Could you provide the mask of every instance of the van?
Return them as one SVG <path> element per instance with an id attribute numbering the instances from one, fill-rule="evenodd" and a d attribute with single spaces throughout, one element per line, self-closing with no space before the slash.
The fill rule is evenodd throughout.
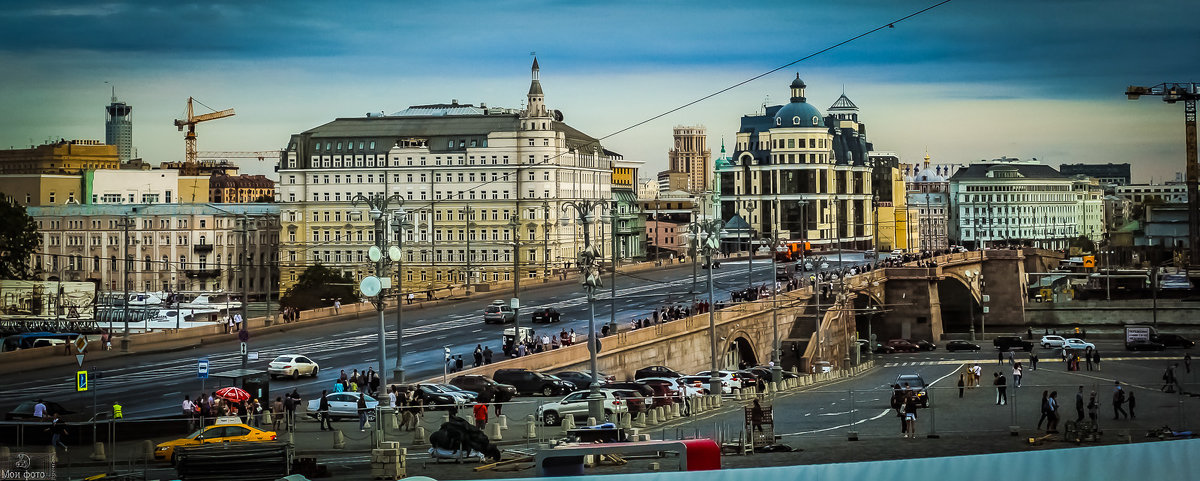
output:
<path id="1" fill-rule="evenodd" d="M 32 346 L 34 348 L 49 346 L 62 346 L 66 344 L 66 341 L 62 339 L 44 338 L 34 339 Z"/>

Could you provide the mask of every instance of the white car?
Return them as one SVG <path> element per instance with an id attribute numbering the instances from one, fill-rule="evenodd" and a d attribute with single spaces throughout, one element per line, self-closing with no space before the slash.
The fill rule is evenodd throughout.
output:
<path id="1" fill-rule="evenodd" d="M 539 406 L 536 411 L 536 418 L 542 420 L 545 425 L 560 425 L 566 416 L 573 416 L 576 422 L 582 421 L 586 422 L 589 413 L 588 404 L 588 397 L 591 391 L 576 391 L 566 396 L 560 400 Z M 628 408 L 627 404 L 614 394 L 612 390 L 602 389 L 598 392 L 605 398 L 603 399 L 605 416 L 611 421 L 615 421 L 612 415 L 626 412 Z M 598 420 L 599 423 L 607 420 Z"/>
<path id="2" fill-rule="evenodd" d="M 283 376 L 290 376 L 293 380 L 302 375 L 316 377 L 319 371 L 319 366 L 314 362 L 305 356 L 293 354 L 287 354 L 278 356 L 270 362 L 267 370 L 269 375 L 273 378 Z"/>
<path id="3" fill-rule="evenodd" d="M 1077 338 L 1069 338 L 1064 341 L 1062 347 L 1063 349 L 1080 350 L 1095 349 L 1095 345 L 1082 340 Z"/>
<path id="4" fill-rule="evenodd" d="M 744 386 L 741 377 L 734 371 L 718 370 L 718 376 L 724 383 L 728 383 L 731 388 L 740 390 Z M 695 374 L 698 376 L 710 377 L 712 371 L 702 371 Z M 747 380 L 748 383 L 753 381 L 751 380 Z"/>
<path id="5" fill-rule="evenodd" d="M 349 392 L 328 393 L 325 398 L 329 401 L 330 411 L 330 417 L 334 419 L 341 418 L 358 418 L 358 398 L 361 393 Z M 375 421 L 375 411 L 379 404 L 377 400 L 362 393 L 368 410 L 367 416 L 370 421 Z M 308 401 L 307 408 L 307 415 L 313 418 L 317 418 L 319 412 L 320 402 L 320 397 Z"/>
<path id="6" fill-rule="evenodd" d="M 1055 348 L 1062 347 L 1066 340 L 1062 336 L 1054 335 L 1044 335 L 1041 339 L 1040 343 L 1043 348 Z"/>
<path id="7" fill-rule="evenodd" d="M 703 386 L 697 386 L 695 382 L 690 383 L 682 381 L 682 378 L 649 377 L 641 379 L 638 381 L 650 381 L 655 380 L 667 382 L 676 387 L 674 388 L 682 393 L 687 397 L 698 396 L 703 394 L 705 390 Z"/>
<path id="8" fill-rule="evenodd" d="M 687 383 L 692 386 L 697 386 L 704 393 L 709 393 L 710 376 L 706 375 L 696 375 L 694 376 L 685 376 L 680 378 L 681 382 Z M 728 380 L 722 380 L 722 394 L 732 394 L 733 390 Z"/>

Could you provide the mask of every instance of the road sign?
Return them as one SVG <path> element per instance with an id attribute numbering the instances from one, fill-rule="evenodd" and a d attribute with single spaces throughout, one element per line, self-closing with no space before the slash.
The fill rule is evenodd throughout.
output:
<path id="1" fill-rule="evenodd" d="M 87 346 L 88 342 L 85 336 L 80 335 L 76 337 L 73 343 L 78 353 L 83 353 Z"/>
<path id="2" fill-rule="evenodd" d="M 241 342 L 240 345 L 240 354 L 244 356 L 247 355 L 248 351 L 247 343 L 245 342 Z"/>
<path id="3" fill-rule="evenodd" d="M 208 359 L 200 359 L 198 362 L 198 371 L 197 371 L 199 379 L 207 379 L 209 376 L 209 363 Z"/>
<path id="4" fill-rule="evenodd" d="M 88 371 L 77 371 L 76 376 L 76 391 L 81 392 L 87 391 L 89 387 L 88 382 Z"/>
<path id="5" fill-rule="evenodd" d="M 449 347 L 447 346 L 448 347 L 444 347 L 444 357 L 447 362 L 450 358 L 451 356 L 450 354 L 451 352 Z"/>
<path id="6" fill-rule="evenodd" d="M 238 334 L 239 340 L 243 343 L 247 342 L 249 338 L 249 333 L 246 329 L 242 329 Z"/>
<path id="7" fill-rule="evenodd" d="M 84 354 L 77 354 L 76 357 L 78 366 L 82 368 L 82 363 L 84 358 Z"/>
<path id="8" fill-rule="evenodd" d="M 248 360 L 258 360 L 259 358 L 259 352 L 257 351 L 251 351 L 253 352 L 249 352 L 247 356 Z"/>

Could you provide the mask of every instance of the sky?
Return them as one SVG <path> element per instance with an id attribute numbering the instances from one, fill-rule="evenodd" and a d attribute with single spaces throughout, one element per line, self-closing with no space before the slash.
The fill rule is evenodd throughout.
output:
<path id="1" fill-rule="evenodd" d="M 189 95 L 215 110 L 234 108 L 238 115 L 197 126 L 200 151 L 276 150 L 285 146 L 289 136 L 338 118 L 402 110 L 408 106 L 452 101 L 518 108 L 526 98 L 533 51 L 537 54 L 547 106 L 563 111 L 566 122 L 631 160 L 644 161 L 643 177 L 666 168 L 673 125 L 705 125 L 715 157 L 722 141 L 732 145 L 742 116 L 788 100 L 788 85 L 798 72 L 808 85 L 807 99 L 824 112 L 843 92 L 857 104 L 875 150 L 897 152 L 905 162 L 919 162 L 927 150 L 935 163 L 961 164 L 1000 157 L 1035 158 L 1055 167 L 1063 163 L 1131 163 L 1136 183 L 1169 181 L 1185 169 L 1183 108 L 1149 96 L 1135 102 L 1124 99 L 1126 86 L 1200 81 L 1200 31 L 1191 2 L 1180 0 L 1132 2 L 1113 0 L 954 0 L 901 20 L 940 1 L 883 0 L 718 2 L 712 1 L 384 1 L 356 2 L 208 0 L 204 1 L 6 1 L 0 12 L 0 103 L 9 111 L 0 117 L 0 148 L 25 148 L 53 139 L 104 139 L 104 109 L 115 86 L 117 98 L 134 106 L 134 147 L 150 163 L 183 159 L 184 142 L 171 120 L 182 117 Z M 747 83 L 625 131 L 631 126 L 742 82 Z M 272 165 L 248 160 L 242 172 L 270 174 Z M 833 46 L 882 26 L 886 27 L 842 45 Z"/>

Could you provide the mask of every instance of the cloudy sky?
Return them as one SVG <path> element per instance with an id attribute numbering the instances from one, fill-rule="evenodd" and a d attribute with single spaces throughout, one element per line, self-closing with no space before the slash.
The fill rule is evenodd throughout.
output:
<path id="1" fill-rule="evenodd" d="M 0 62 L 5 71 L 0 90 L 0 148 L 21 148 L 59 138 L 103 139 L 103 109 L 115 84 L 118 97 L 134 106 L 134 143 L 140 156 L 154 163 L 183 157 L 183 137 L 173 126 L 191 95 L 214 109 L 235 108 L 238 115 L 198 126 L 200 150 L 271 150 L 285 146 L 288 136 L 339 117 L 398 111 L 409 105 L 451 101 L 519 108 L 528 88 L 530 52 L 537 51 L 548 106 L 562 110 L 568 123 L 596 137 L 604 136 L 931 6 L 937 1 L 883 0 L 719 2 L 699 1 L 541 1 L 442 2 L 104 1 L 8 1 L 0 12 Z M 955 0 L 704 101 L 604 140 L 607 148 L 646 162 L 645 175 L 665 168 L 673 125 L 705 125 L 714 151 L 735 137 L 740 116 L 788 99 L 787 85 L 797 72 L 808 82 L 808 100 L 824 110 L 844 91 L 858 106 L 876 150 L 893 151 L 916 163 L 927 149 L 935 162 L 960 163 L 1003 156 L 1038 159 L 1056 167 L 1061 163 L 1130 162 L 1137 182 L 1169 180 L 1184 169 L 1183 108 L 1150 97 L 1134 103 L 1123 98 L 1125 86 L 1200 80 L 1200 34 L 1192 3 L 1182 0 L 1130 2 L 1121 0 Z M 269 165 L 245 165 L 247 172 L 269 173 Z"/>

